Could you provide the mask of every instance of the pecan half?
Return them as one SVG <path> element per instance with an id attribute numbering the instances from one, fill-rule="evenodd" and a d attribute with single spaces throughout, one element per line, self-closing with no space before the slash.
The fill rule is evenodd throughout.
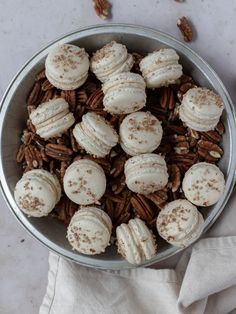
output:
<path id="1" fill-rule="evenodd" d="M 141 54 L 134 52 L 132 54 L 134 62 L 134 64 L 132 70 L 133 71 L 137 73 L 141 73 L 140 72 L 139 64 L 143 57 Z"/>
<path id="2" fill-rule="evenodd" d="M 118 178 L 113 182 L 111 183 L 111 187 L 114 194 L 120 194 L 124 189 L 126 185 L 125 180 L 125 175 L 122 176 L 122 177 L 118 179 Z"/>
<path id="3" fill-rule="evenodd" d="M 60 201 L 55 207 L 51 215 L 54 216 L 65 224 L 68 225 L 71 219 L 74 214 L 78 209 L 78 205 L 74 203 L 65 196 L 63 196 Z"/>
<path id="4" fill-rule="evenodd" d="M 76 91 L 74 90 L 71 90 L 67 91 L 61 91 L 61 95 L 60 96 L 65 99 L 68 103 L 70 107 L 70 110 L 74 112 L 76 108 L 77 102 L 77 98 Z"/>
<path id="5" fill-rule="evenodd" d="M 149 205 L 149 201 L 142 195 L 138 194 L 137 195 L 133 195 L 131 198 L 131 204 L 133 208 L 136 215 L 143 220 L 147 222 L 151 221 L 154 216 L 155 213 L 154 213 L 150 204 Z"/>
<path id="6" fill-rule="evenodd" d="M 44 80 L 46 78 L 45 69 L 42 70 L 37 74 L 35 80 L 36 78 L 36 81 Z"/>
<path id="7" fill-rule="evenodd" d="M 103 99 L 104 95 L 101 89 L 97 89 L 96 91 L 91 94 L 86 103 L 86 107 L 90 109 L 104 108 L 103 107 Z"/>
<path id="8" fill-rule="evenodd" d="M 175 152 L 178 154 L 187 154 L 189 151 L 189 145 L 188 141 L 183 141 L 176 143 L 176 144 L 174 148 Z"/>
<path id="9" fill-rule="evenodd" d="M 203 157 L 207 160 L 215 162 L 214 161 L 214 160 L 215 159 L 218 159 L 223 155 L 223 149 L 219 146 L 216 144 L 212 142 L 203 140 L 199 140 L 197 146 L 198 144 L 198 154 Z M 211 157 L 213 157 L 213 160 Z"/>
<path id="10" fill-rule="evenodd" d="M 57 160 L 63 161 L 70 160 L 73 153 L 73 152 L 71 149 L 64 145 L 57 144 L 53 144 L 49 143 L 51 144 L 47 144 L 45 150 L 46 155 L 51 157 Z"/>
<path id="11" fill-rule="evenodd" d="M 30 93 L 27 101 L 27 105 L 32 105 L 36 104 L 39 99 L 39 98 L 41 94 L 41 84 L 38 80 L 34 85 Z"/>
<path id="12" fill-rule="evenodd" d="M 176 103 L 175 98 L 174 91 L 169 87 L 163 87 L 160 92 L 160 104 L 162 108 L 172 110 L 174 109 Z"/>
<path id="13" fill-rule="evenodd" d="M 110 14 L 110 12 L 111 4 L 106 0 L 93 0 L 92 3 L 96 13 L 101 19 L 107 19 Z"/>
<path id="14" fill-rule="evenodd" d="M 25 144 L 21 144 L 21 145 L 18 151 L 16 156 L 16 160 L 18 163 L 22 163 L 24 161 L 25 157 L 25 146 L 26 148 Z"/>
<path id="15" fill-rule="evenodd" d="M 165 205 L 168 197 L 167 192 L 163 190 L 159 190 L 161 191 L 157 191 L 157 192 L 146 195 L 144 196 L 148 199 L 154 203 L 158 209 L 162 209 Z"/>
<path id="16" fill-rule="evenodd" d="M 77 99 L 79 103 L 84 104 L 87 102 L 88 98 L 88 96 L 86 90 L 82 89 L 78 91 L 77 94 Z"/>
<path id="17" fill-rule="evenodd" d="M 184 15 L 183 17 L 179 18 L 177 22 L 177 25 L 181 32 L 185 41 L 188 42 L 192 41 L 193 37 L 193 33 L 192 28 L 188 20 Z"/>
<path id="18" fill-rule="evenodd" d="M 203 139 L 206 140 L 210 141 L 214 143 L 219 143 L 221 140 L 222 136 L 216 131 L 209 131 L 207 132 L 202 132 L 201 134 Z"/>
<path id="19" fill-rule="evenodd" d="M 219 121 L 215 129 L 220 135 L 223 135 L 225 131 L 225 128 L 223 123 L 221 122 L 223 121 Z"/>
<path id="20" fill-rule="evenodd" d="M 43 91 L 46 91 L 54 88 L 54 87 L 47 79 L 42 83 L 41 87 Z"/>
<path id="21" fill-rule="evenodd" d="M 113 166 L 110 172 L 111 175 L 115 178 L 119 176 L 124 170 L 124 166 L 126 161 L 126 156 L 120 156 L 114 160 Z"/>
<path id="22" fill-rule="evenodd" d="M 44 103 L 49 101 L 49 100 L 54 98 L 54 91 L 52 89 L 48 89 L 43 95 L 39 103 Z"/>
<path id="23" fill-rule="evenodd" d="M 173 164 L 168 167 L 170 175 L 170 180 L 171 188 L 172 192 L 176 192 L 179 188 L 181 184 L 181 174 L 180 170 L 178 166 L 174 164 Z"/>

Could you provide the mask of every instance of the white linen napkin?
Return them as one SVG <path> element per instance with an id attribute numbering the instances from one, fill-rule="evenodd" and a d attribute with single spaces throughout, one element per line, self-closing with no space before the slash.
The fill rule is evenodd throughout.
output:
<path id="1" fill-rule="evenodd" d="M 214 232 L 210 232 L 208 236 L 215 235 L 201 240 L 191 247 L 185 250 L 174 269 L 162 269 L 140 268 L 130 270 L 114 271 L 103 271 L 87 268 L 68 261 L 52 253 L 49 257 L 49 270 L 47 291 L 40 309 L 40 314 L 73 314 L 77 313 L 88 314 L 127 314 L 152 314 L 156 313 L 165 314 L 191 313 L 196 314 L 225 314 L 236 309 L 236 227 L 233 229 L 231 235 L 223 232 L 223 236 L 216 236 L 216 230 L 224 231 L 223 225 L 228 226 L 227 216 L 231 220 L 233 212 L 236 226 L 236 192 L 234 194 L 216 226 Z"/>

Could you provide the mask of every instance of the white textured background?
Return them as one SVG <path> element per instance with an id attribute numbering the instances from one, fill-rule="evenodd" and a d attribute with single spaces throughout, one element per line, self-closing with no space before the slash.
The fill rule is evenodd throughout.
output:
<path id="1" fill-rule="evenodd" d="M 176 19 L 183 15 L 189 16 L 197 31 L 197 38 L 190 46 L 211 64 L 210 65 L 217 71 L 229 91 L 234 102 L 236 102 L 236 37 L 235 33 L 236 23 L 236 0 L 187 0 L 183 3 L 178 3 L 173 0 L 113 0 L 112 19 L 107 22 L 122 22 L 138 24 L 152 27 L 170 34 L 177 38 L 182 40 L 179 31 L 176 26 Z M 90 0 L 36 0 L 0 0 L 0 98 L 9 82 L 27 59 L 49 42 L 62 35 L 80 27 L 103 22 L 94 13 Z M 37 313 L 46 287 L 47 277 L 47 266 L 48 251 L 26 233 L 11 214 L 0 195 L 0 314 L 33 314 Z"/>

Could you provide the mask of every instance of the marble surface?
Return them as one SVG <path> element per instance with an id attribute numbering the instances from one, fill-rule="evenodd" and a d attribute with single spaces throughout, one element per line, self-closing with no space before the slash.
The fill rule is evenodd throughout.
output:
<path id="1" fill-rule="evenodd" d="M 234 30 L 236 26 L 236 0 L 223 1 L 219 0 L 187 0 L 183 3 L 178 3 L 173 0 L 158 1 L 154 0 L 142 1 L 144 0 L 113 0 L 112 19 L 106 22 L 124 22 L 145 25 L 161 30 L 172 35 L 177 38 L 182 40 L 179 31 L 176 26 L 176 19 L 184 14 L 190 18 L 196 30 L 196 40 L 189 45 L 212 65 L 221 77 L 231 95 L 232 99 L 236 103 L 236 68 L 235 64 L 236 48 L 236 40 Z M 0 98 L 14 75 L 28 58 L 47 43 L 64 34 L 80 27 L 103 22 L 95 14 L 92 8 L 91 1 L 85 0 L 52 0 L 48 1 L 44 0 L 33 1 L 27 0 L 1 0 L 0 6 Z M 18 223 L 10 212 L 0 195 L 1 214 L 0 221 L 0 314 L 28 313 L 33 314 L 37 313 L 46 288 L 48 263 L 48 250 L 31 237 Z"/>

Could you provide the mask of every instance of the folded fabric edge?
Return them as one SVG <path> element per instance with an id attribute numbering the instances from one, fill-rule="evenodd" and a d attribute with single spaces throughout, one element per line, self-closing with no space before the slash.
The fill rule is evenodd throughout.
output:
<path id="1" fill-rule="evenodd" d="M 51 309 L 55 293 L 56 279 L 59 267 L 59 265 L 60 257 L 57 255 L 49 251 L 49 264 L 48 277 L 48 281 L 45 295 L 42 303 L 39 310 L 39 314 L 49 314 Z"/>
<path id="2" fill-rule="evenodd" d="M 193 252 L 196 251 L 204 250 L 215 249 L 224 248 L 224 249 L 236 247 L 236 236 L 228 236 L 224 237 L 220 237 L 206 238 L 200 240 L 194 244 L 193 248 Z"/>

